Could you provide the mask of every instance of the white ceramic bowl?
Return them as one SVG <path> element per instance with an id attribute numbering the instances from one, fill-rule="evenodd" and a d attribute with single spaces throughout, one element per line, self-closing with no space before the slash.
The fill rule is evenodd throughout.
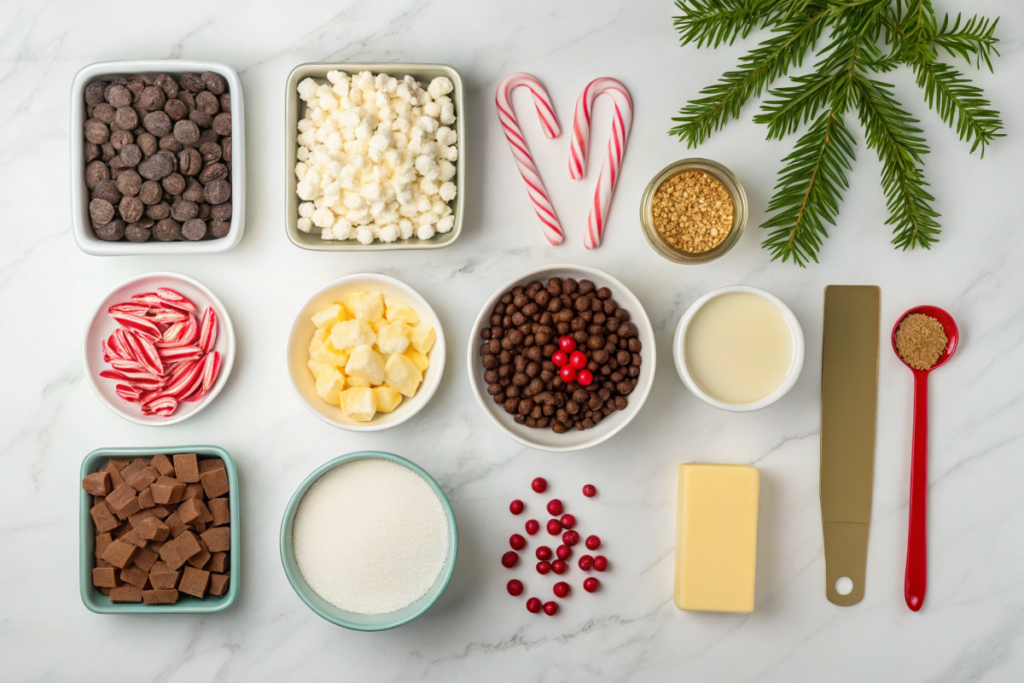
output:
<path id="1" fill-rule="evenodd" d="M 609 439 L 623 429 L 640 411 L 652 387 L 656 364 L 656 353 L 653 328 L 641 303 L 624 284 L 602 271 L 589 267 L 573 265 L 548 265 L 531 270 L 502 285 L 484 304 L 474 324 L 468 346 L 468 370 L 473 391 L 482 409 L 500 429 L 513 439 L 529 447 L 550 452 L 571 452 L 595 446 Z M 599 287 L 609 287 L 619 305 L 631 314 L 630 320 L 638 327 L 638 338 L 642 345 L 641 353 L 643 361 L 637 387 L 627 396 L 628 404 L 625 410 L 612 413 L 593 428 L 581 431 L 573 429 L 559 435 L 549 428 L 532 428 L 515 423 L 513 417 L 487 393 L 487 384 L 484 380 L 484 369 L 480 360 L 481 330 L 490 326 L 489 320 L 492 310 L 502 295 L 518 285 L 525 285 L 534 279 L 544 283 L 552 277 L 581 279 L 589 279 Z"/>
<path id="2" fill-rule="evenodd" d="M 150 60 L 146 61 L 121 61 L 96 63 L 85 67 L 76 74 L 71 89 L 70 117 L 72 230 L 76 243 L 85 253 L 98 256 L 149 254 L 188 254 L 222 252 L 234 248 L 241 240 L 245 225 L 245 141 L 243 100 L 241 82 L 235 70 L 223 63 L 177 60 Z M 86 119 L 85 88 L 89 83 L 114 77 L 141 74 L 157 75 L 163 73 L 176 76 L 186 73 L 199 73 L 210 71 L 221 75 L 227 81 L 231 98 L 232 132 L 232 214 L 230 231 L 224 238 L 195 241 L 162 242 L 154 240 L 138 243 L 125 240 L 110 242 L 98 239 L 91 228 L 88 208 L 89 192 L 85 184 L 84 144 L 83 126 Z"/>
<path id="3" fill-rule="evenodd" d="M 765 291 L 754 287 L 742 285 L 735 285 L 714 290 L 697 299 L 686 311 L 678 324 L 673 341 L 673 357 L 678 374 L 689 390 L 696 396 L 708 404 L 720 409 L 735 412 L 749 412 L 759 410 L 776 402 L 792 389 L 801 374 L 805 352 L 804 336 L 799 322 L 788 306 L 775 296 Z M 684 349 L 685 335 L 691 321 L 700 308 L 712 299 L 722 295 L 735 292 L 750 293 L 765 299 L 774 305 L 780 312 L 786 321 L 792 336 L 793 354 L 788 372 L 782 383 L 772 393 L 757 401 L 741 404 L 723 402 L 705 392 L 693 378 L 686 364 Z"/>
<path id="4" fill-rule="evenodd" d="M 286 361 L 292 385 L 299 400 L 310 412 L 329 424 L 346 430 L 368 432 L 384 430 L 401 424 L 417 414 L 430 400 L 438 388 L 444 370 L 446 353 L 445 339 L 440 320 L 428 302 L 411 287 L 394 278 L 374 273 L 364 273 L 345 276 L 326 285 L 309 297 L 296 314 L 289 333 L 286 352 Z M 329 404 L 320 398 L 315 389 L 315 380 L 307 365 L 309 358 L 309 344 L 316 329 L 310 318 L 318 311 L 356 291 L 376 291 L 402 302 L 414 309 L 419 314 L 421 321 L 434 327 L 437 340 L 428 355 L 430 363 L 423 375 L 423 381 L 413 398 L 405 397 L 392 413 L 377 413 L 370 422 L 359 422 L 347 418 L 338 406 Z"/>
<path id="5" fill-rule="evenodd" d="M 180 274 L 165 272 L 153 272 L 128 279 L 107 293 L 95 310 L 86 332 L 83 350 L 86 374 L 91 385 L 103 403 L 116 414 L 134 423 L 152 426 L 165 426 L 178 423 L 200 412 L 216 398 L 223 388 L 231 372 L 235 355 L 236 343 L 232 322 L 224 305 L 209 289 L 191 278 Z M 154 291 L 162 286 L 176 290 L 188 298 L 197 306 L 199 319 L 206 308 L 212 306 L 218 318 L 218 332 L 214 350 L 221 353 L 222 365 L 215 384 L 204 398 L 196 402 L 182 402 L 170 417 L 142 415 L 139 405 L 126 403 L 115 392 L 116 381 L 100 378 L 99 373 L 111 367 L 103 361 L 102 341 L 111 335 L 119 325 L 107 313 L 111 305 L 129 301 L 133 295 Z"/>

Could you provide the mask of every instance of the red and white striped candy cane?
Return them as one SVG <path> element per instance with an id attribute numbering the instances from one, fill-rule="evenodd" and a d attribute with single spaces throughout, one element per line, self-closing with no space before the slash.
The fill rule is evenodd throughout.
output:
<path id="1" fill-rule="evenodd" d="M 585 174 L 589 144 L 591 115 L 595 99 L 602 94 L 608 95 L 613 101 L 614 113 L 607 153 L 601 169 L 587 225 L 585 245 L 588 250 L 600 246 L 611 201 L 618 179 L 627 139 L 631 128 L 633 105 L 628 91 L 622 83 L 613 78 L 598 78 L 589 83 L 581 94 L 576 104 L 569 162 L 570 178 L 582 179 Z"/>
<path id="2" fill-rule="evenodd" d="M 511 93 L 516 87 L 525 86 L 532 93 L 545 135 L 549 140 L 558 137 L 560 129 L 552 103 L 544 87 L 536 77 L 522 72 L 510 74 L 499 83 L 496 94 L 498 116 L 520 172 L 527 185 L 527 190 L 535 210 L 543 225 L 544 235 L 553 246 L 564 242 L 564 235 L 554 208 L 550 200 L 538 169 L 533 159 L 525 138 L 519 126 L 511 102 Z"/>

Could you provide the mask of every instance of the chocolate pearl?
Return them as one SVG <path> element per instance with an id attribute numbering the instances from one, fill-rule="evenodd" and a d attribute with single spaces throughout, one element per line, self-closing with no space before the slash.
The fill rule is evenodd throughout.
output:
<path id="1" fill-rule="evenodd" d="M 570 324 L 570 329 L 575 333 L 580 332 L 585 335 L 586 321 L 581 318 L 574 318 Z M 578 342 L 586 341 L 584 336 L 584 339 L 577 339 Z"/>
<path id="2" fill-rule="evenodd" d="M 110 138 L 110 143 L 114 149 L 120 152 L 125 146 L 134 142 L 134 136 L 129 131 L 118 129 L 112 131 Z"/>
<path id="3" fill-rule="evenodd" d="M 619 349 L 627 349 L 628 345 L 628 340 L 624 338 L 620 338 L 619 341 L 618 345 L 617 345 Z"/>
<path id="4" fill-rule="evenodd" d="M 532 395 L 536 395 L 540 394 L 544 391 L 545 387 L 544 382 L 539 379 L 532 379 L 529 384 L 528 387 Z"/>
<path id="5" fill-rule="evenodd" d="M 211 237 L 219 239 L 226 236 L 230 232 L 231 222 L 229 221 L 225 221 L 211 220 L 208 225 Z"/>
<path id="6" fill-rule="evenodd" d="M 619 395 L 614 398 L 615 404 L 617 410 L 625 410 L 628 404 L 628 400 L 623 396 Z"/>
<path id="7" fill-rule="evenodd" d="M 93 225 L 93 229 L 98 238 L 105 241 L 117 241 L 122 239 L 125 234 L 126 224 L 121 218 L 116 218 L 103 225 L 98 227 Z"/>
<path id="8" fill-rule="evenodd" d="M 616 300 L 608 298 L 602 302 L 602 309 L 604 314 L 611 315 L 618 309 L 618 304 L 614 301 Z"/>
<path id="9" fill-rule="evenodd" d="M 557 319 L 563 322 L 568 322 L 572 321 L 575 316 L 570 306 L 566 306 L 559 312 L 556 319 Z"/>
<path id="10" fill-rule="evenodd" d="M 513 364 L 517 372 L 520 373 L 525 372 L 526 367 L 528 362 L 522 355 L 515 356 Z"/>
<path id="11" fill-rule="evenodd" d="M 232 204 L 228 203 L 212 205 L 210 212 L 210 217 L 212 220 L 223 221 L 227 221 L 231 219 L 232 215 Z"/>
<path id="12" fill-rule="evenodd" d="M 216 95 L 221 95 L 225 93 L 227 89 L 227 82 L 221 75 L 214 72 L 207 71 L 202 73 L 200 77 L 207 90 Z"/>
<path id="13" fill-rule="evenodd" d="M 519 399 L 515 398 L 510 398 L 505 401 L 504 408 L 509 414 L 515 414 L 518 410 L 519 403 Z"/>
<path id="14" fill-rule="evenodd" d="M 596 287 L 594 283 L 588 279 L 584 279 L 579 281 L 578 291 L 582 295 L 586 295 L 594 291 Z"/>
<path id="15" fill-rule="evenodd" d="M 555 313 L 559 312 L 562 308 L 563 304 L 560 298 L 554 297 L 550 299 L 547 305 L 547 310 L 550 312 Z"/>
<path id="16" fill-rule="evenodd" d="M 628 339 L 628 350 L 633 353 L 639 353 L 642 349 L 642 345 L 641 341 L 637 338 L 633 337 L 633 338 Z"/>
<path id="17" fill-rule="evenodd" d="M 84 94 L 85 100 L 88 105 L 95 106 L 104 102 L 104 95 L 108 84 L 103 81 L 95 81 L 88 84 L 85 89 Z"/>
<path id="18" fill-rule="evenodd" d="M 504 328 L 499 326 L 495 326 L 491 328 L 491 337 L 495 339 L 501 339 L 504 335 Z"/>
<path id="19" fill-rule="evenodd" d="M 599 349 L 594 351 L 591 357 L 593 361 L 602 364 L 607 362 L 609 357 L 609 353 L 603 349 Z"/>
<path id="20" fill-rule="evenodd" d="M 607 287 L 601 287 L 597 292 L 597 298 L 601 300 L 606 300 L 611 298 L 612 294 L 611 290 Z"/>
<path id="21" fill-rule="evenodd" d="M 637 366 L 630 366 L 627 371 L 627 376 L 630 378 L 638 378 L 640 374 L 640 368 Z"/>
<path id="22" fill-rule="evenodd" d="M 598 312 L 593 315 L 592 320 L 592 324 L 599 326 L 603 326 L 607 319 L 607 317 L 604 313 Z M 596 332 L 596 334 L 601 334 L 601 332 Z"/>
<path id="23" fill-rule="evenodd" d="M 552 425 L 552 430 L 556 433 L 560 434 L 565 433 L 567 429 L 564 423 L 560 422 L 553 422 Z"/>
<path id="24" fill-rule="evenodd" d="M 512 302 L 513 296 L 512 294 L 508 292 L 501 296 L 499 301 L 504 304 L 508 304 Z"/>
<path id="25" fill-rule="evenodd" d="M 182 235 L 184 239 L 191 241 L 197 241 L 202 239 L 206 235 L 207 229 L 206 221 L 196 218 L 184 222 L 182 229 Z"/>
<path id="26" fill-rule="evenodd" d="M 599 398 L 603 401 L 608 401 L 611 396 L 611 391 L 606 388 L 601 388 L 598 392 Z"/>
<path id="27" fill-rule="evenodd" d="M 565 322 L 558 322 L 556 325 L 556 330 L 559 335 L 563 335 L 567 334 L 571 331 L 571 327 L 569 323 Z"/>
<path id="28" fill-rule="evenodd" d="M 523 343 L 524 339 L 524 336 L 522 332 L 518 330 L 511 330 L 508 334 L 507 338 L 513 346 Z"/>
<path id="29" fill-rule="evenodd" d="M 496 383 L 499 378 L 497 372 L 494 370 L 487 370 L 484 374 L 484 381 L 489 384 Z"/>
<path id="30" fill-rule="evenodd" d="M 625 379 L 625 376 L 620 372 L 617 371 L 612 373 L 609 377 L 611 381 L 616 383 L 620 382 Z"/>
<path id="31" fill-rule="evenodd" d="M 139 109 L 146 111 L 155 111 L 163 108 L 166 101 L 166 96 L 162 89 L 155 85 L 151 85 L 144 88 L 138 99 L 137 105 Z"/>
<path id="32" fill-rule="evenodd" d="M 600 368 L 600 364 L 592 359 L 588 361 L 586 369 L 593 373 L 598 372 Z"/>
<path id="33" fill-rule="evenodd" d="M 128 107 L 132 104 L 133 96 L 130 90 L 123 85 L 117 84 L 113 84 L 108 87 L 105 92 L 105 98 L 108 103 L 115 108 L 120 107 Z"/>
<path id="34" fill-rule="evenodd" d="M 621 321 L 625 322 L 630 320 L 630 315 L 628 311 L 622 308 L 617 308 L 614 313 L 615 317 Z"/>
<path id="35" fill-rule="evenodd" d="M 154 238 L 160 241 L 174 241 L 179 239 L 181 234 L 180 224 L 176 221 L 168 217 L 157 222 L 152 232 Z"/>
<path id="36" fill-rule="evenodd" d="M 513 298 L 513 305 L 519 309 L 521 309 L 529 302 L 529 298 L 524 293 L 517 295 Z"/>
<path id="37" fill-rule="evenodd" d="M 591 322 L 593 317 L 593 312 L 589 310 L 580 313 L 579 316 L 588 326 Z"/>
<path id="38" fill-rule="evenodd" d="M 507 386 L 506 392 L 507 396 L 517 398 L 521 395 L 521 391 L 520 387 L 513 385 Z"/>
<path id="39" fill-rule="evenodd" d="M 500 326 L 502 323 L 503 315 L 496 313 L 491 316 L 490 321 L 492 326 Z"/>
<path id="40" fill-rule="evenodd" d="M 84 133 L 86 140 L 95 144 L 102 144 L 108 142 L 110 135 L 110 131 L 107 125 L 100 120 L 90 119 L 84 123 Z"/>
<path id="41" fill-rule="evenodd" d="M 628 365 L 630 361 L 630 353 L 626 350 L 619 350 L 616 354 L 615 359 L 619 365 Z"/>
<path id="42" fill-rule="evenodd" d="M 135 110 L 129 106 L 125 106 L 116 109 L 113 119 L 113 125 L 125 131 L 130 131 L 136 128 L 139 122 L 139 117 Z"/>
<path id="43" fill-rule="evenodd" d="M 523 398 L 525 399 L 521 399 L 518 408 L 519 413 L 525 415 L 530 414 L 535 406 L 534 401 L 528 398 Z"/>
<path id="44" fill-rule="evenodd" d="M 503 404 L 506 399 L 506 396 L 504 392 L 494 395 L 493 398 L 495 402 L 500 405 Z"/>
<path id="45" fill-rule="evenodd" d="M 488 386 L 487 390 L 490 395 L 495 396 L 500 393 L 501 393 L 502 389 L 501 385 L 495 380 Z"/>
<path id="46" fill-rule="evenodd" d="M 500 339 L 496 338 L 492 338 L 489 343 L 489 348 L 492 354 L 498 354 L 501 350 L 501 344 Z"/>
<path id="47" fill-rule="evenodd" d="M 510 379 L 510 375 L 512 374 L 512 366 L 509 364 L 503 364 L 498 367 L 499 377 L 502 379 Z M 507 384 L 503 384 L 503 386 L 507 386 Z"/>
<path id="48" fill-rule="evenodd" d="M 511 321 L 512 320 L 513 325 L 519 326 L 525 323 L 526 319 L 525 315 L 521 312 L 517 312 L 512 315 Z"/>
<path id="49" fill-rule="evenodd" d="M 590 306 L 590 298 L 585 296 L 579 296 L 574 303 L 574 307 L 578 312 L 582 312 L 588 310 Z"/>
<path id="50" fill-rule="evenodd" d="M 621 395 L 626 395 L 630 393 L 633 389 L 634 385 L 628 381 L 620 381 L 616 386 L 616 391 Z"/>
<path id="51" fill-rule="evenodd" d="M 526 352 L 526 356 L 529 360 L 534 361 L 541 361 L 543 357 L 542 350 L 541 346 L 534 346 L 528 348 Z"/>
<path id="52" fill-rule="evenodd" d="M 104 225 L 112 220 L 115 215 L 115 210 L 112 203 L 104 199 L 91 199 L 89 206 L 90 217 L 94 225 Z"/>
<path id="53" fill-rule="evenodd" d="M 91 118 L 100 121 L 109 126 L 113 124 L 116 112 L 116 108 L 107 103 L 102 103 L 94 108 L 90 117 Z"/>
<path id="54" fill-rule="evenodd" d="M 496 356 L 489 353 L 483 356 L 482 361 L 484 368 L 488 370 L 491 370 L 498 367 L 499 364 Z"/>
<path id="55" fill-rule="evenodd" d="M 540 420 L 543 416 L 543 408 L 539 405 L 534 405 L 530 412 L 529 417 L 534 420 Z"/>
<path id="56" fill-rule="evenodd" d="M 639 367 L 642 363 L 642 358 L 639 353 L 631 353 L 630 356 L 630 364 Z"/>
<path id="57" fill-rule="evenodd" d="M 630 322 L 627 322 L 619 326 L 618 333 L 619 337 L 627 339 L 637 336 L 638 332 L 636 325 Z"/>
<path id="58" fill-rule="evenodd" d="M 574 331 L 572 335 L 578 346 L 579 345 L 585 345 L 589 337 L 585 330 L 577 330 L 579 331 Z"/>
<path id="59" fill-rule="evenodd" d="M 605 331 L 603 326 L 592 323 L 586 327 L 587 333 L 592 336 L 598 336 L 603 338 L 603 335 Z"/>
<path id="60" fill-rule="evenodd" d="M 103 199 L 113 204 L 119 203 L 122 196 L 116 185 L 115 181 L 111 179 L 106 179 L 98 182 L 93 191 L 93 198 Z"/>
<path id="61" fill-rule="evenodd" d="M 110 170 L 106 164 L 99 160 L 95 160 L 88 163 L 85 173 L 85 180 L 87 187 L 92 191 L 101 181 L 110 179 Z"/>
<path id="62" fill-rule="evenodd" d="M 180 222 L 184 222 L 194 218 L 198 215 L 199 209 L 197 203 L 180 200 L 174 202 L 171 207 L 171 217 Z"/>
<path id="63" fill-rule="evenodd" d="M 605 329 L 610 332 L 616 332 L 621 323 L 621 321 L 617 318 L 613 316 L 607 319 L 604 325 Z"/>
<path id="64" fill-rule="evenodd" d="M 607 377 L 612 373 L 612 369 L 610 364 L 604 364 L 599 368 L 599 372 L 601 376 Z"/>
<path id="65" fill-rule="evenodd" d="M 525 372 L 529 377 L 533 378 L 538 376 L 541 370 L 540 364 L 536 362 L 529 362 L 526 366 Z"/>
<path id="66" fill-rule="evenodd" d="M 534 299 L 537 293 L 543 289 L 542 283 L 536 280 L 528 282 L 524 292 L 527 297 L 531 299 Z"/>
<path id="67" fill-rule="evenodd" d="M 603 348 L 605 342 L 604 338 L 600 336 L 595 335 L 591 336 L 586 340 L 587 348 L 593 351 Z"/>
<path id="68" fill-rule="evenodd" d="M 147 181 L 142 183 L 138 195 L 145 205 L 153 205 L 158 203 L 162 200 L 163 190 L 160 184 L 155 181 Z"/>

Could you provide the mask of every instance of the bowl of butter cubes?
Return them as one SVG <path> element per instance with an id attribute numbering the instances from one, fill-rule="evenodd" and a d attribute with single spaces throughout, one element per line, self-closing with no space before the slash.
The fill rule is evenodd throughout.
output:
<path id="1" fill-rule="evenodd" d="M 346 251 L 442 248 L 454 242 L 461 232 L 464 202 L 464 87 L 459 72 L 448 65 L 382 63 L 366 64 L 304 64 L 295 68 L 288 77 L 286 103 L 286 231 L 293 245 L 319 251 Z"/>

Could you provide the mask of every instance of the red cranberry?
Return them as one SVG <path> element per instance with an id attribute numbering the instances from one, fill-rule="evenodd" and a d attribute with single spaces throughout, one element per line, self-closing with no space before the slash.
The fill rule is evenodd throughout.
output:
<path id="1" fill-rule="evenodd" d="M 547 483 L 545 479 L 541 477 L 537 477 L 532 481 L 531 486 L 534 491 L 538 493 L 541 493 L 545 491 L 547 487 Z"/>
<path id="2" fill-rule="evenodd" d="M 558 499 L 553 499 L 548 502 L 546 508 L 549 514 L 556 516 L 560 515 L 563 511 L 563 506 L 562 502 Z"/>
<path id="3" fill-rule="evenodd" d="M 574 530 L 570 530 L 563 533 L 562 538 L 563 543 L 568 546 L 574 546 L 579 542 L 580 538 L 579 533 Z"/>
<path id="4" fill-rule="evenodd" d="M 552 555 L 552 550 L 547 546 L 542 545 L 536 549 L 535 554 L 538 560 L 547 560 L 551 559 Z"/>
<path id="5" fill-rule="evenodd" d="M 526 532 L 530 535 L 534 535 L 540 530 L 540 525 L 538 521 L 532 519 L 525 522 L 525 528 Z"/>
<path id="6" fill-rule="evenodd" d="M 516 499 L 511 502 L 509 508 L 511 513 L 515 515 L 522 513 L 525 507 L 524 503 L 520 500 Z"/>
<path id="7" fill-rule="evenodd" d="M 557 582 L 553 587 L 553 591 L 556 596 L 560 598 L 564 598 L 568 596 L 570 592 L 570 587 L 568 583 L 564 582 Z"/>
<path id="8" fill-rule="evenodd" d="M 569 354 L 576 350 L 577 345 L 575 339 L 571 336 L 566 335 L 559 339 L 559 347 L 564 353 Z"/>
<path id="9" fill-rule="evenodd" d="M 568 567 L 567 563 L 560 559 L 556 559 L 551 563 L 553 572 L 559 575 L 563 574 L 567 571 Z"/>
<path id="10" fill-rule="evenodd" d="M 526 605 L 527 610 L 532 613 L 539 613 L 542 608 L 542 601 L 538 598 L 534 597 L 527 600 Z"/>
<path id="11" fill-rule="evenodd" d="M 561 516 L 560 521 L 563 528 L 570 529 L 574 527 L 576 522 L 574 515 L 568 513 Z"/>
<path id="12" fill-rule="evenodd" d="M 570 547 L 566 545 L 561 545 L 556 548 L 556 555 L 559 559 L 564 560 L 568 560 L 572 555 L 572 551 Z"/>
<path id="13" fill-rule="evenodd" d="M 518 553 L 513 551 L 509 551 L 502 555 L 501 563 L 507 568 L 512 568 L 518 563 L 519 557 Z"/>
<path id="14" fill-rule="evenodd" d="M 589 577 L 583 581 L 583 587 L 585 591 L 592 593 L 598 590 L 600 586 L 600 581 L 595 577 Z"/>
<path id="15" fill-rule="evenodd" d="M 589 370 L 583 369 L 578 372 L 576 382 L 581 386 L 589 386 L 593 381 L 593 375 Z"/>
<path id="16" fill-rule="evenodd" d="M 562 531 L 560 522 L 556 519 L 552 519 L 547 522 L 546 528 L 549 534 L 553 536 L 559 535 Z"/>
<path id="17" fill-rule="evenodd" d="M 593 556 L 586 554 L 580 556 L 578 561 L 578 565 L 580 569 L 585 571 L 589 571 L 593 565 Z"/>
<path id="18" fill-rule="evenodd" d="M 575 351 L 570 355 L 569 360 L 570 366 L 578 370 L 581 369 L 586 368 L 588 361 L 587 355 L 579 351 Z"/>
<path id="19" fill-rule="evenodd" d="M 542 561 L 537 563 L 536 568 L 537 572 L 542 575 L 548 574 L 551 570 L 551 564 L 546 561 Z"/>
<path id="20" fill-rule="evenodd" d="M 602 572 L 606 570 L 608 566 L 608 561 L 606 557 L 601 555 L 599 555 L 594 558 L 593 565 L 594 570 L 597 571 Z"/>
<path id="21" fill-rule="evenodd" d="M 545 603 L 543 607 L 545 614 L 549 616 L 553 616 L 558 613 L 559 608 L 557 603 L 553 601 L 548 601 L 550 602 Z"/>
<path id="22" fill-rule="evenodd" d="M 513 534 L 509 540 L 510 545 L 513 550 L 522 550 L 526 545 L 526 539 L 522 535 L 518 534 Z"/>
<path id="23" fill-rule="evenodd" d="M 585 544 L 588 549 L 593 550 L 597 550 L 601 545 L 601 541 L 599 537 L 595 535 L 591 535 L 585 540 Z"/>
<path id="24" fill-rule="evenodd" d="M 577 369 L 570 365 L 568 365 L 561 368 L 559 372 L 559 377 L 564 383 L 569 384 L 575 381 L 577 374 Z"/>
<path id="25" fill-rule="evenodd" d="M 594 497 L 597 493 L 596 487 L 592 485 L 588 484 L 583 487 L 582 491 L 584 496 L 589 497 Z"/>
<path id="26" fill-rule="evenodd" d="M 551 358 L 551 362 L 556 366 L 560 368 L 568 364 L 569 360 L 567 355 L 562 351 L 556 351 Z"/>
<path id="27" fill-rule="evenodd" d="M 523 583 L 516 579 L 511 579 L 507 584 L 507 589 L 509 594 L 513 596 L 517 596 L 521 595 L 524 589 Z"/>

